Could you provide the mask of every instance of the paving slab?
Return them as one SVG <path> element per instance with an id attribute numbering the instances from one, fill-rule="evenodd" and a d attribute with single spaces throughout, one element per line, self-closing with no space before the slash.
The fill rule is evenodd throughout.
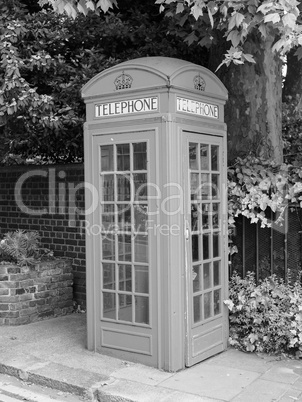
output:
<path id="1" fill-rule="evenodd" d="M 269 380 L 277 382 L 284 383 L 292 384 L 296 382 L 299 378 L 299 375 L 295 373 L 293 368 L 278 366 L 274 366 L 262 375 L 262 379 L 265 380 Z"/>
<path id="2" fill-rule="evenodd" d="M 98 390 L 99 401 L 105 402 L 115 400 L 113 401 L 152 402 L 158 401 L 163 402 L 208 402 L 217 401 L 217 399 L 206 398 L 187 391 L 183 392 L 178 390 L 161 387 L 156 387 L 132 381 L 131 381 L 117 379 L 109 384 L 105 385 Z"/>
<path id="3" fill-rule="evenodd" d="M 278 398 L 278 402 L 291 402 L 300 401 L 302 400 L 301 395 L 302 397 L 302 393 L 300 390 L 290 389 L 279 399 Z"/>
<path id="4" fill-rule="evenodd" d="M 164 381 L 160 384 L 161 386 L 182 391 L 186 391 L 190 390 L 191 393 L 201 396 L 228 401 L 230 401 L 248 385 L 260 377 L 260 373 L 228 367 L 209 364 L 205 362 L 176 374 L 169 379 Z"/>
<path id="5" fill-rule="evenodd" d="M 233 399 L 232 402 L 253 402 L 257 401 L 264 402 L 270 402 L 279 400 L 289 389 L 288 384 L 269 381 L 264 380 L 260 378 L 250 384 L 242 390 L 242 392 Z"/>
<path id="6" fill-rule="evenodd" d="M 227 353 L 221 353 L 213 357 L 206 361 L 206 363 L 214 366 L 218 365 L 220 366 L 231 367 L 243 370 L 251 371 L 259 373 L 264 373 L 270 368 L 274 366 L 278 361 L 276 357 L 263 354 L 262 355 L 258 355 L 254 353 L 247 353 L 239 351 L 235 349 L 228 349 Z"/>
<path id="7" fill-rule="evenodd" d="M 244 353 L 231 348 L 224 352 L 192 367 L 176 373 L 170 373 L 150 367 L 91 352 L 86 349 L 86 314 L 73 314 L 68 316 L 56 318 L 18 327 L 0 327 L 0 373 L 8 374 L 22 380 L 51 387 L 58 390 L 72 392 L 76 395 L 82 395 L 90 401 L 113 402 L 208 402 L 214 401 L 233 402 L 275 402 L 302 401 L 302 361 L 274 357 L 263 354 Z"/>

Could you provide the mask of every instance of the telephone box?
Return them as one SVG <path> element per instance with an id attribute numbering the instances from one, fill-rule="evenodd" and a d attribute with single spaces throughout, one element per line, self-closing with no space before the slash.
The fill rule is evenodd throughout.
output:
<path id="1" fill-rule="evenodd" d="M 141 363 L 170 371 L 176 371 L 197 363 L 226 349 L 228 335 L 228 322 L 227 309 L 223 302 L 227 296 L 228 265 L 227 254 L 226 127 L 224 120 L 224 105 L 227 99 L 227 91 L 217 77 L 206 68 L 181 60 L 164 57 L 146 57 L 125 62 L 101 72 L 88 82 L 82 90 L 87 112 L 85 127 L 86 247 L 87 269 L 87 315 L 88 349 L 120 358 Z"/>

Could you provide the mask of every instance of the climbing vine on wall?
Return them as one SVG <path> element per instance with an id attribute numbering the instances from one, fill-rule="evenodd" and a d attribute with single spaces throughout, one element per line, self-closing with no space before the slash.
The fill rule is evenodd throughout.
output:
<path id="1" fill-rule="evenodd" d="M 253 223 L 261 222 L 261 227 L 268 227 L 272 225 L 265 212 L 268 208 L 278 216 L 276 223 L 282 225 L 283 217 L 285 209 L 292 205 L 297 205 L 302 207 L 302 168 L 288 164 L 277 165 L 274 161 L 252 156 L 248 156 L 244 158 L 237 158 L 233 164 L 228 170 L 228 202 L 229 224 L 230 228 L 234 226 L 235 218 L 241 214 L 249 219 Z"/>

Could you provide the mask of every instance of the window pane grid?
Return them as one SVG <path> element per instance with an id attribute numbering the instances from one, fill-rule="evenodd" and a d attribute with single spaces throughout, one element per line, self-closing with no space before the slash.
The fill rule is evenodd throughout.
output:
<path id="1" fill-rule="evenodd" d="M 149 301 L 150 285 L 148 257 L 149 253 L 149 247 L 147 225 L 148 214 L 147 191 L 148 176 L 147 167 L 147 142 L 129 143 L 122 144 L 115 144 L 101 146 L 101 153 L 100 176 L 102 192 L 101 209 L 101 224 L 102 230 L 101 253 L 102 269 L 101 276 L 102 292 L 101 313 L 102 319 L 143 326 L 150 326 Z"/>
<path id="2" fill-rule="evenodd" d="M 214 317 L 222 313 L 222 309 L 221 256 L 221 213 L 220 190 L 221 185 L 220 164 L 220 145 L 189 142 L 189 159 L 191 206 L 191 240 L 192 248 L 191 252 L 192 260 L 192 308 L 193 326 L 199 325 L 201 321 L 211 320 Z"/>

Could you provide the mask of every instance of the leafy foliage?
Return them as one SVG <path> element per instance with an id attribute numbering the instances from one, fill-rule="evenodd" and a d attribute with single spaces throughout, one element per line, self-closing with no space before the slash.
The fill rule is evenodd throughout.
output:
<path id="1" fill-rule="evenodd" d="M 12 2 L 5 0 L 0 7 L 0 53 L 1 57 L 0 70 L 0 133 L 3 140 L 1 145 L 2 153 L 12 152 L 22 154 L 29 157 L 37 154 L 44 158 L 50 154 L 55 161 L 63 158 L 68 160 L 76 155 L 71 145 L 72 141 L 77 135 L 74 129 L 83 119 L 77 117 L 71 107 L 63 101 L 57 99 L 52 95 L 48 85 L 50 76 L 60 68 L 60 59 L 52 57 L 48 52 L 49 42 L 53 44 L 62 38 L 57 34 L 61 27 L 64 36 L 64 28 L 60 23 L 54 30 L 55 20 L 59 18 L 48 18 L 45 13 L 40 13 L 39 18 L 29 14 L 19 1 Z M 50 146 L 53 152 L 49 152 Z"/>
<path id="2" fill-rule="evenodd" d="M 230 286 L 229 299 L 224 302 L 227 306 L 230 312 L 230 344 L 241 350 L 249 352 L 261 352 L 275 354 L 285 353 L 294 354 L 299 358 L 302 354 L 302 314 L 301 310 L 302 300 L 302 288 L 299 280 L 291 284 L 287 284 L 273 276 L 265 279 L 256 285 L 254 274 L 249 273 L 243 280 L 236 273 L 231 277 Z"/>
<path id="3" fill-rule="evenodd" d="M 21 266 L 27 266 L 36 264 L 44 256 L 52 257 L 52 253 L 48 249 L 40 248 L 40 237 L 38 232 L 32 231 L 26 232 L 22 230 L 18 230 L 14 232 L 10 232 L 6 233 L 0 243 L 0 258 L 5 261 L 9 261 L 17 264 Z"/>
<path id="4" fill-rule="evenodd" d="M 39 0 L 40 5 L 51 4 L 54 10 L 59 13 L 65 13 L 75 19 L 79 12 L 87 15 L 89 11 L 95 11 L 98 15 L 100 9 L 106 13 L 110 9 L 112 9 L 114 5 L 117 6 L 116 0 L 95 0 L 97 1 L 91 0 Z"/>
<path id="5" fill-rule="evenodd" d="M 262 1 L 258 0 L 226 1 L 192 0 L 157 0 L 156 3 L 160 5 L 161 10 L 166 12 L 166 16 L 173 17 L 176 15 L 180 15 L 179 23 L 182 27 L 188 20 L 191 26 L 191 33 L 187 36 L 186 40 L 190 41 L 197 40 L 201 45 L 210 44 L 214 39 L 213 31 L 217 29 L 223 32 L 227 40 L 232 44 L 221 64 L 229 65 L 232 61 L 235 64 L 243 64 L 245 61 L 254 62 L 253 55 L 246 53 L 244 46 L 247 41 L 253 36 L 259 40 L 264 42 L 268 40 L 272 41 L 272 52 L 276 51 L 281 55 L 286 54 L 291 48 L 302 45 L 302 31 L 299 18 L 300 11 L 298 7 L 299 2 L 295 0 L 280 0 L 274 1 L 266 0 Z M 200 22 L 208 25 L 209 29 L 204 31 L 204 36 L 200 38 Z"/>
<path id="6" fill-rule="evenodd" d="M 3 162 L 16 161 L 15 154 L 36 162 L 77 162 L 83 159 L 83 123 L 85 119 L 85 106 L 80 94 L 81 87 L 91 78 L 101 71 L 123 61 L 137 57 L 159 55 L 178 57 L 200 62 L 204 59 L 203 52 L 195 47 L 190 48 L 179 39 L 166 34 L 166 21 L 151 0 L 141 3 L 137 1 L 124 1 L 118 10 L 99 16 L 91 12 L 86 16 L 79 14 L 75 20 L 65 15 L 59 15 L 47 9 L 31 14 L 26 9 L 19 0 L 4 0 L 0 5 L 0 88 L 0 152 L 4 157 Z"/>
<path id="7" fill-rule="evenodd" d="M 282 134 L 284 149 L 283 147 L 284 158 L 284 162 L 291 164 L 295 166 L 302 166 L 302 117 L 301 100 L 299 95 L 294 98 L 290 97 L 285 100 L 287 101 L 283 103 L 282 112 Z"/>
<path id="8" fill-rule="evenodd" d="M 265 214 L 266 208 L 280 214 L 275 223 L 282 223 L 284 210 L 290 205 L 295 204 L 302 207 L 302 167 L 287 164 L 277 165 L 274 161 L 252 156 L 248 156 L 244 158 L 237 158 L 234 163 L 228 170 L 228 193 L 229 225 L 234 226 L 234 218 L 241 214 L 250 219 L 251 223 L 261 222 L 261 227 L 272 226 Z"/>

